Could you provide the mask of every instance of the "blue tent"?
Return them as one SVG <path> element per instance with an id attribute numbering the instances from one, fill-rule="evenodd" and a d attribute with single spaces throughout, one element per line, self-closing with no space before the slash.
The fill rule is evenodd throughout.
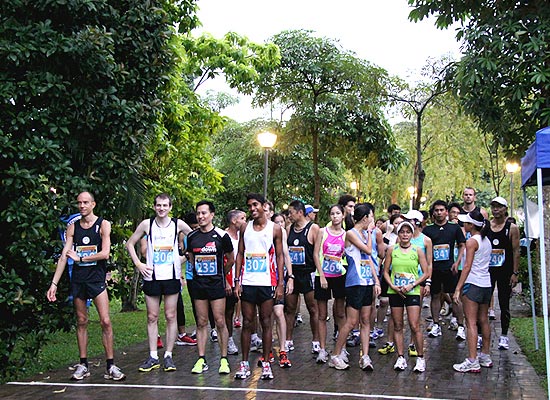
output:
<path id="1" fill-rule="evenodd" d="M 538 210 L 538 219 L 540 230 L 540 241 L 541 286 L 542 292 L 545 342 L 546 354 L 546 366 L 548 383 L 550 380 L 550 338 L 548 314 L 548 292 L 546 274 L 546 257 L 544 223 L 544 210 L 542 186 L 546 185 L 550 185 L 550 127 L 546 127 L 536 132 L 535 141 L 530 146 L 521 161 L 522 173 L 522 183 L 524 198 L 524 204 L 528 203 L 525 188 L 528 186 L 537 186 Z M 535 331 L 535 341 L 536 347 L 538 350 L 538 340 L 534 307 L 533 283 L 530 251 L 528 251 L 529 276 L 531 291 L 531 298 L 533 310 L 533 320 Z M 525 206 L 526 218 L 526 232 L 528 232 L 528 208 Z M 550 399 L 550 384 L 548 387 L 548 396 Z"/>

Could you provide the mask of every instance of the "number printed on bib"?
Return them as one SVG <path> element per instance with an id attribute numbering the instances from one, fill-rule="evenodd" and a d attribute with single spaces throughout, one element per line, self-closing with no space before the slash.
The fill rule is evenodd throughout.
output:
<path id="1" fill-rule="evenodd" d="M 500 267 L 504 265 L 505 257 L 505 249 L 492 249 L 490 260 L 489 267 Z"/>
<path id="2" fill-rule="evenodd" d="M 81 257 L 85 257 L 97 254 L 97 245 L 87 245 L 83 246 L 76 246 L 76 251 L 78 256 Z M 77 264 L 80 266 L 90 266 L 97 265 L 97 261 L 87 261 L 89 262 L 84 262 Z"/>
<path id="3" fill-rule="evenodd" d="M 413 274 L 409 273 L 402 273 L 396 272 L 394 276 L 394 285 L 397 286 L 403 286 L 410 285 L 408 284 L 414 285 L 415 280 L 415 276 Z"/>
<path id="4" fill-rule="evenodd" d="M 323 273 L 327 276 L 340 276 L 342 271 L 341 264 L 341 258 L 333 256 L 328 255 L 324 255 L 322 267 Z"/>
<path id="5" fill-rule="evenodd" d="M 439 245 L 434 245 L 433 248 L 433 253 L 434 261 L 446 261 L 450 259 L 450 248 L 449 244 L 441 244 Z"/>
<path id="6" fill-rule="evenodd" d="M 174 263 L 173 258 L 173 246 L 154 246 L 153 251 L 153 265 L 161 265 L 172 264 Z"/>
<path id="7" fill-rule="evenodd" d="M 263 273 L 267 272 L 267 259 L 266 254 L 258 254 L 246 253 L 245 258 L 245 272 L 250 273 Z"/>
<path id="8" fill-rule="evenodd" d="M 363 258 L 363 254 L 362 253 L 362 258 L 360 264 L 360 277 L 369 281 L 373 279 L 371 265 L 372 267 L 372 261 L 369 255 L 364 255 L 369 258 Z"/>
<path id="9" fill-rule="evenodd" d="M 301 265 L 305 265 L 305 248 L 302 246 L 289 246 L 289 253 L 291 260 L 292 264 Z"/>
<path id="10" fill-rule="evenodd" d="M 217 262 L 216 255 L 195 255 L 195 268 L 198 276 L 213 276 L 217 275 Z"/>

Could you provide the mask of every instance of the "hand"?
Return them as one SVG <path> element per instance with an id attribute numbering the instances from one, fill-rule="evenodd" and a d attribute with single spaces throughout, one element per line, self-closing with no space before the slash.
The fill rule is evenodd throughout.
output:
<path id="1" fill-rule="evenodd" d="M 426 297 L 430 295 L 430 291 L 431 287 L 432 286 L 426 285 L 425 286 L 421 288 L 423 298 L 424 297 Z"/>
<path id="2" fill-rule="evenodd" d="M 328 287 L 328 282 L 325 276 L 323 274 L 321 277 L 320 275 L 320 280 L 321 288 L 323 289 L 327 289 Z"/>
<path id="3" fill-rule="evenodd" d="M 47 292 L 47 299 L 51 302 L 57 301 L 56 300 L 56 295 L 57 287 L 52 283 L 50 287 Z"/>
<path id="4" fill-rule="evenodd" d="M 451 267 L 451 270 L 454 275 L 458 274 L 458 265 L 457 263 L 453 263 Z"/>
<path id="5" fill-rule="evenodd" d="M 460 290 L 456 290 L 453 295 L 452 298 L 453 296 L 453 301 L 455 304 L 459 304 L 460 300 Z"/>
<path id="6" fill-rule="evenodd" d="M 241 299 L 240 298 L 242 291 L 241 285 L 240 282 L 236 282 L 235 285 L 235 287 L 233 289 L 234 293 L 237 298 L 237 299 Z"/>
<path id="7" fill-rule="evenodd" d="M 76 251 L 72 249 L 70 249 L 69 251 L 68 249 L 67 256 L 70 258 L 74 261 L 76 262 L 80 262 L 80 257 Z"/>
<path id="8" fill-rule="evenodd" d="M 294 289 L 294 280 L 289 278 L 286 284 L 286 294 L 292 294 L 292 293 Z"/>
<path id="9" fill-rule="evenodd" d="M 225 289 L 226 295 L 227 296 L 231 296 L 233 293 L 233 287 L 229 286 L 231 285 L 226 285 Z"/>
<path id="10" fill-rule="evenodd" d="M 140 262 L 137 266 L 138 269 L 142 276 L 148 278 L 152 277 L 153 268 L 152 267 L 148 267 L 146 263 Z"/>
<path id="11" fill-rule="evenodd" d="M 515 287 L 518 283 L 518 276 L 514 274 L 513 273 L 510 279 L 510 285 L 511 287 Z"/>
<path id="12" fill-rule="evenodd" d="M 397 292 L 402 298 L 406 298 L 404 286 L 399 286 L 395 289 Z"/>
<path id="13" fill-rule="evenodd" d="M 282 300 L 284 293 L 283 285 L 281 284 L 280 284 L 276 287 L 275 294 L 275 300 L 279 301 Z"/>
<path id="14" fill-rule="evenodd" d="M 380 295 L 381 291 L 381 287 L 380 284 L 375 284 L 374 289 L 374 295 L 375 297 Z"/>

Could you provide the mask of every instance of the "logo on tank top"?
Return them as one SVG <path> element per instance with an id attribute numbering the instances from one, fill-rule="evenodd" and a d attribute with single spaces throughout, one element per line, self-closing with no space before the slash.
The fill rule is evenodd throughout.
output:
<path id="1" fill-rule="evenodd" d="M 89 244 L 90 242 L 90 238 L 86 236 L 85 235 L 82 239 L 82 243 L 85 244 Z"/>
<path id="2" fill-rule="evenodd" d="M 294 245 L 298 245 L 299 243 L 299 239 L 295 238 L 297 239 L 294 239 L 293 243 Z"/>
<path id="3" fill-rule="evenodd" d="M 494 238 L 492 242 L 492 244 L 496 246 L 500 244 L 498 243 L 500 243 L 498 238 Z"/>

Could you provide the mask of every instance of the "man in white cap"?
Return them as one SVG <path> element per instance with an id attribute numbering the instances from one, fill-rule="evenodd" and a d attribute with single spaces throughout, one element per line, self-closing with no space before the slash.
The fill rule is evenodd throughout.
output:
<path id="1" fill-rule="evenodd" d="M 308 205 L 305 206 L 306 218 L 310 221 L 315 222 L 317 214 L 319 211 L 319 209 L 318 208 L 314 208 L 313 206 L 308 204 Z"/>
<path id="2" fill-rule="evenodd" d="M 499 349 L 504 350 L 509 349 L 509 340 L 507 335 L 510 322 L 510 299 L 512 288 L 517 285 L 519 272 L 520 249 L 519 232 L 518 226 L 508 220 L 508 204 L 505 198 L 499 196 L 493 199 L 490 204 L 491 210 L 493 217 L 490 222 L 490 230 L 487 236 L 491 242 L 492 246 L 492 252 L 489 267 L 493 292 L 496 285 L 498 288 L 498 299 L 501 312 L 501 335 L 499 341 Z"/>

